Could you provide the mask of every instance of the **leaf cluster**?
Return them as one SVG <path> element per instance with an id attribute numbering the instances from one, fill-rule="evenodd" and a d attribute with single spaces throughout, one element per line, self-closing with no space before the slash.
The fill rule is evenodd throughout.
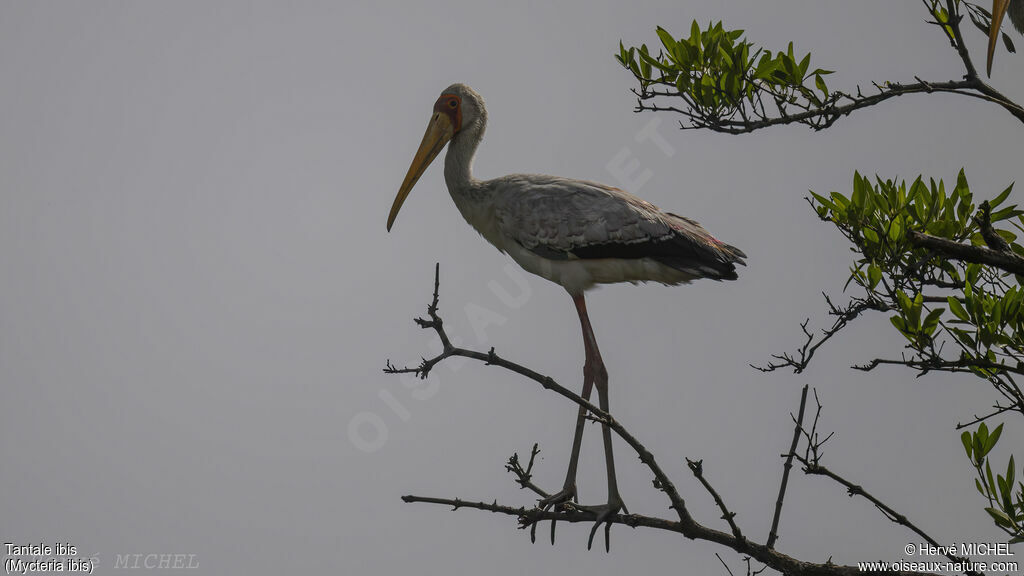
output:
<path id="1" fill-rule="evenodd" d="M 941 332 L 953 337 L 960 348 L 960 366 L 988 379 L 1006 358 L 1024 353 L 1024 294 L 1014 276 L 983 264 L 951 260 L 917 244 L 912 234 L 925 234 L 955 242 L 986 246 L 976 215 L 978 208 L 962 169 L 952 190 L 947 191 L 944 182 L 917 178 L 913 182 L 871 179 L 855 173 L 852 195 L 833 192 L 827 197 L 811 192 L 813 205 L 819 217 L 833 223 L 852 244 L 859 257 L 851 268 L 849 281 L 861 286 L 871 299 L 879 300 L 896 313 L 889 320 L 909 342 L 909 346 L 923 358 L 941 358 L 937 337 Z M 1012 190 L 1012 184 L 989 202 L 991 224 L 1007 220 L 1021 231 L 1021 211 L 1015 205 L 1003 206 Z M 1015 233 L 1008 230 L 995 231 L 1015 253 L 1024 255 Z"/>
<path id="2" fill-rule="evenodd" d="M 827 197 L 811 192 L 810 203 L 820 218 L 833 224 L 846 237 L 856 255 L 847 284 L 855 284 L 866 292 L 859 300 L 875 304 L 872 308 L 891 311 L 890 322 L 907 341 L 910 352 L 898 360 L 875 361 L 867 370 L 881 362 L 909 366 L 923 373 L 934 370 L 970 373 L 989 381 L 1002 396 L 992 412 L 975 420 L 979 425 L 975 433 L 965 431 L 961 437 L 966 453 L 977 473 L 976 489 L 988 500 L 987 513 L 1016 541 L 1024 541 L 1024 485 L 1014 494 L 1014 460 L 1012 454 L 1003 475 L 993 475 L 989 455 L 1001 436 L 1004 424 L 999 424 L 990 435 L 984 420 L 1011 410 L 1024 415 L 1024 394 L 1013 378 L 1024 374 L 1024 293 L 1019 276 L 986 263 L 948 258 L 920 242 L 921 235 L 942 239 L 950 243 L 983 247 L 990 243 L 1018 255 L 1024 255 L 1015 232 L 992 227 L 999 222 L 1024 232 L 1024 211 L 1008 202 L 1013 185 L 978 207 L 962 169 L 950 191 L 942 181 L 918 177 L 912 182 L 868 178 L 855 173 L 852 194 L 831 192 Z"/>
<path id="3" fill-rule="evenodd" d="M 992 14 L 976 3 L 963 0 L 921 0 L 931 18 L 928 22 L 940 29 L 963 63 L 966 74 L 946 80 L 924 80 L 916 76 L 904 81 L 874 81 L 863 92 L 859 84 L 846 92 L 829 88 L 825 78 L 833 71 L 811 67 L 811 53 L 797 54 L 791 42 L 785 50 L 777 51 L 759 47 L 744 37 L 744 30 L 726 29 L 720 21 L 703 27 L 693 20 L 688 35 L 677 37 L 663 27 L 656 28 L 660 46 L 626 46 L 621 40 L 615 58 L 632 76 L 639 86 L 631 89 L 638 99 L 635 111 L 669 111 L 683 115 L 681 129 L 706 129 L 727 134 L 741 134 L 776 125 L 801 124 L 820 131 L 860 109 L 876 105 L 886 100 L 908 94 L 951 93 L 984 99 L 1002 107 L 1019 120 L 1024 121 L 1024 108 L 984 82 L 978 74 L 962 36 L 961 23 L 966 15 L 975 26 L 987 35 L 992 23 Z M 1014 51 L 1013 41 L 1004 33 L 1003 41 L 1009 51 Z"/>
<path id="4" fill-rule="evenodd" d="M 1002 433 L 1003 424 L 998 425 L 990 434 L 986 424 L 983 421 L 975 432 L 964 431 L 960 437 L 967 455 L 976 471 L 977 476 L 975 483 L 977 491 L 990 502 L 986 510 L 998 526 L 1012 536 L 1010 543 L 1024 542 L 1024 482 L 1018 482 L 1015 487 L 1015 462 L 1012 453 L 1007 463 L 1005 475 L 999 474 L 993 475 L 989 454 L 996 445 Z"/>
<path id="5" fill-rule="evenodd" d="M 832 71 L 819 68 L 811 69 L 811 54 L 796 55 L 792 41 L 786 51 L 773 52 L 756 46 L 743 37 L 744 30 L 726 30 L 721 22 L 708 24 L 705 29 L 693 20 L 688 36 L 676 37 L 663 27 L 656 29 L 661 45 L 656 55 L 645 45 L 627 48 L 621 41 L 616 59 L 622 66 L 631 71 L 641 87 L 637 94 L 642 99 L 671 95 L 681 97 L 689 108 L 689 115 L 704 122 L 715 122 L 732 119 L 764 118 L 770 113 L 766 106 L 773 106 L 779 111 L 795 108 L 800 110 L 817 109 L 834 104 L 844 95 L 830 92 L 825 79 Z"/>

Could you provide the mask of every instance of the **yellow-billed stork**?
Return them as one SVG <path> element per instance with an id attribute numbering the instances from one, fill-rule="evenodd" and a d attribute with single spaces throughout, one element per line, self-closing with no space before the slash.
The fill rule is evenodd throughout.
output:
<path id="1" fill-rule="evenodd" d="M 598 389 L 600 408 L 608 413 L 608 376 L 588 317 L 584 293 L 597 284 L 652 281 L 674 286 L 700 278 L 736 280 L 735 264 L 744 264 L 745 253 L 714 238 L 694 220 L 658 210 L 655 206 L 620 189 L 593 182 L 545 175 L 519 174 L 481 181 L 472 177 L 472 160 L 486 128 L 487 114 L 481 95 L 462 83 L 447 87 L 437 100 L 425 134 L 391 208 L 387 223 L 389 232 L 412 187 L 446 144 L 450 143 L 445 159 L 444 175 L 452 199 L 467 222 L 499 250 L 508 254 L 525 270 L 563 286 L 573 299 L 581 324 L 585 353 L 581 398 L 588 399 L 594 386 Z M 602 426 L 608 485 L 608 501 L 604 506 L 580 507 L 594 512 L 596 518 L 587 547 L 599 526 L 606 521 L 606 541 L 611 518 L 625 508 L 617 488 L 610 428 Z M 579 408 L 564 488 L 537 504 L 544 509 L 576 499 L 576 473 L 585 420 L 585 409 Z"/>
<path id="2" fill-rule="evenodd" d="M 995 48 L 999 37 L 1001 25 L 1004 15 L 1008 13 L 1011 21 L 1018 32 L 1024 33 L 1024 0 L 993 0 L 992 15 L 992 19 L 989 34 L 989 40 L 987 54 L 987 73 L 990 77 Z"/>

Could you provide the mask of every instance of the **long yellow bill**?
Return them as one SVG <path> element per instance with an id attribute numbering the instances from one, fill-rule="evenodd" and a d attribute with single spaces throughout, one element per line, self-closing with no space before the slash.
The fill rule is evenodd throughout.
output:
<path id="1" fill-rule="evenodd" d="M 390 231 L 400 209 L 413 187 L 426 169 L 452 137 L 454 132 L 450 118 L 445 114 L 435 112 L 429 123 L 421 143 L 395 199 L 387 221 L 387 230 Z"/>
<path id="2" fill-rule="evenodd" d="M 999 37 L 1001 24 L 1010 0 L 993 0 L 992 17 L 987 54 L 987 74 L 991 77 L 991 70 L 995 48 Z"/>

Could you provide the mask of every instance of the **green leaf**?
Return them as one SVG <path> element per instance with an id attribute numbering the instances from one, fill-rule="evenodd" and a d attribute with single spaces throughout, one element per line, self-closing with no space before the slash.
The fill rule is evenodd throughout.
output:
<path id="1" fill-rule="evenodd" d="M 690 77 L 686 74 L 680 74 L 676 80 L 676 84 L 677 90 L 681 93 L 688 93 L 690 86 Z"/>
<path id="2" fill-rule="evenodd" d="M 893 315 L 895 316 L 890 317 L 890 321 L 893 325 L 898 330 L 905 335 L 909 334 L 908 333 L 907 327 L 903 318 L 897 315 Z"/>
<path id="3" fill-rule="evenodd" d="M 900 310 L 903 315 L 908 315 L 913 305 L 913 304 L 909 297 L 902 291 L 898 291 L 896 295 Z"/>
<path id="4" fill-rule="evenodd" d="M 903 217 L 896 217 L 890 224 L 888 236 L 891 242 L 896 243 L 902 239 L 904 231 L 903 224 Z"/>
<path id="5" fill-rule="evenodd" d="M 968 458 L 972 458 L 972 440 L 971 435 L 969 431 L 964 431 L 961 435 L 961 440 L 967 454 Z"/>
<path id="6" fill-rule="evenodd" d="M 985 509 L 992 517 L 995 523 L 1006 528 L 1014 528 L 1013 521 L 1002 511 L 992 507 L 986 507 Z"/>
<path id="7" fill-rule="evenodd" d="M 801 61 L 798 67 L 798 74 L 796 79 L 799 81 L 803 80 L 806 74 L 806 72 L 809 66 L 811 56 L 809 52 Z"/>
<path id="8" fill-rule="evenodd" d="M 637 78 L 643 78 L 641 71 L 635 59 L 631 59 L 629 63 L 629 68 Z"/>
<path id="9" fill-rule="evenodd" d="M 1007 188 L 994 199 L 989 202 L 991 208 L 995 208 L 999 206 L 1008 197 L 1011 192 L 1013 188 L 1012 182 Z"/>
<path id="10" fill-rule="evenodd" d="M 831 201 L 820 195 L 813 192 L 814 191 L 808 191 L 812 196 L 816 202 L 832 211 L 837 211 L 836 205 Z"/>
<path id="11" fill-rule="evenodd" d="M 1023 211 L 1017 209 L 1016 204 L 998 211 L 992 212 L 990 216 L 992 222 L 995 222 L 1019 216 L 1024 213 Z"/>
<path id="12" fill-rule="evenodd" d="M 995 492 L 995 484 L 991 470 L 990 462 L 986 461 L 985 465 L 985 469 L 988 485 L 988 486 L 993 493 Z"/>
<path id="13" fill-rule="evenodd" d="M 941 315 L 945 312 L 945 308 L 938 308 L 929 312 L 922 325 L 922 331 L 927 335 L 931 335 L 935 330 Z"/>
<path id="14" fill-rule="evenodd" d="M 923 293 L 918 293 L 915 297 L 909 313 L 907 316 L 908 324 L 909 325 L 916 329 L 921 326 L 921 314 L 923 303 Z"/>
<path id="15" fill-rule="evenodd" d="M 860 179 L 855 177 L 853 193 L 851 199 L 852 206 L 859 209 L 864 205 L 864 200 L 866 193 L 865 188 L 869 185 L 865 183 L 861 183 Z"/>
<path id="16" fill-rule="evenodd" d="M 957 298 L 951 296 L 947 298 L 947 303 L 949 304 L 951 312 L 959 319 L 965 322 L 969 322 L 970 318 L 967 312 Z M 967 435 L 967 432 L 963 433 Z"/>
<path id="17" fill-rule="evenodd" d="M 972 285 L 976 285 L 979 276 L 982 268 L 980 264 L 972 263 L 967 266 L 966 272 L 967 274 L 966 280 L 968 284 Z"/>
<path id="18" fill-rule="evenodd" d="M 665 48 L 670 53 L 676 49 L 677 43 L 670 33 L 662 27 L 658 26 L 656 32 Z"/>
<path id="19" fill-rule="evenodd" d="M 664 65 L 657 59 L 649 55 L 646 45 L 643 45 L 639 53 L 641 60 L 641 66 L 647 65 L 646 72 L 645 72 L 649 77 L 650 73 L 650 66 L 653 66 L 664 72 L 673 72 L 672 68 Z"/>
<path id="20" fill-rule="evenodd" d="M 990 436 L 986 439 L 985 444 L 984 453 L 987 455 L 994 447 L 998 441 L 1003 429 L 1003 424 L 999 424 L 992 432 Z"/>
<path id="21" fill-rule="evenodd" d="M 645 79 L 651 79 L 651 62 L 655 60 L 649 56 L 646 44 L 642 44 L 640 51 L 640 62 L 639 62 L 641 73 Z"/>
<path id="22" fill-rule="evenodd" d="M 841 209 L 845 211 L 849 205 L 850 201 L 842 194 L 837 192 L 831 192 L 830 196 L 835 204 Z"/>
<path id="23" fill-rule="evenodd" d="M 867 274 L 868 278 L 868 287 L 873 290 L 879 283 L 882 277 L 881 269 L 873 263 L 869 265 Z"/>

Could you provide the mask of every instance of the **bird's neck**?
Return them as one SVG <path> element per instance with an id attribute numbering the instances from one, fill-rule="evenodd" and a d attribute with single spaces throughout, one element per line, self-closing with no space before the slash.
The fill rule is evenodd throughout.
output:
<path id="1" fill-rule="evenodd" d="M 472 174 L 473 157 L 482 138 L 483 130 L 483 123 L 478 121 L 475 125 L 466 127 L 450 142 L 445 161 L 445 179 L 452 199 L 466 221 L 495 246 L 504 251 L 503 242 L 498 231 L 494 210 L 493 197 L 495 189 L 474 178 Z"/>
<path id="2" fill-rule="evenodd" d="M 467 127 L 456 135 L 449 144 L 445 159 L 444 175 L 450 191 L 453 195 L 460 191 L 471 189 L 475 181 L 472 172 L 472 165 L 477 148 L 482 138 L 483 130 L 481 126 L 476 125 Z"/>

